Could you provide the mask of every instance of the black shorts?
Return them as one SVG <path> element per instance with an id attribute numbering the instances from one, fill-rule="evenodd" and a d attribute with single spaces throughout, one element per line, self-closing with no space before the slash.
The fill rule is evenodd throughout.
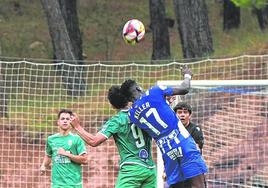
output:
<path id="1" fill-rule="evenodd" d="M 203 174 L 201 175 L 199 175 L 188 179 L 182 182 L 179 182 L 170 186 L 169 188 L 206 188 L 206 186 L 205 175 Z"/>

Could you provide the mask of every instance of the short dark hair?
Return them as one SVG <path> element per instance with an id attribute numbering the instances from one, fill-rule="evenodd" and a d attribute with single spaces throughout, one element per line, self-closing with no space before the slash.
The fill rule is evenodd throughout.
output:
<path id="1" fill-rule="evenodd" d="M 61 114 L 63 113 L 67 113 L 71 115 L 72 117 L 73 113 L 71 110 L 65 109 L 61 109 L 58 113 L 58 119 L 59 119 Z"/>
<path id="2" fill-rule="evenodd" d="M 189 104 L 185 102 L 181 102 L 177 103 L 177 104 L 173 109 L 175 112 L 179 109 L 184 109 L 188 110 L 188 111 L 191 115 L 192 111 L 192 109 L 190 105 L 191 104 Z"/>
<path id="3" fill-rule="evenodd" d="M 120 90 L 123 95 L 124 93 L 124 95 L 128 101 L 132 101 L 136 98 L 133 96 L 133 94 L 130 89 L 132 87 L 135 85 L 137 85 L 136 81 L 129 79 L 122 83 Z"/>
<path id="4" fill-rule="evenodd" d="M 127 106 L 128 102 L 127 98 L 121 93 L 120 88 L 119 86 L 111 86 L 108 92 L 108 93 L 107 97 L 111 105 L 117 109 L 119 109 L 123 108 Z"/>

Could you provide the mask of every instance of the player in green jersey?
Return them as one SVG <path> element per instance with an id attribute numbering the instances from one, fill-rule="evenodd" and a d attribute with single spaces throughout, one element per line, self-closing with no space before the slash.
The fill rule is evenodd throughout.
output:
<path id="1" fill-rule="evenodd" d="M 100 131 L 94 135 L 89 133 L 82 128 L 78 118 L 76 114 L 72 120 L 72 125 L 78 133 L 84 140 L 89 145 L 94 147 L 104 142 L 113 135 L 120 157 L 120 168 L 118 178 L 115 187 L 118 188 L 156 188 L 156 174 L 155 165 L 152 159 L 151 150 L 151 138 L 144 132 L 133 124 L 129 122 L 128 113 L 128 102 L 126 98 L 121 94 L 119 86 L 112 86 L 108 92 L 108 99 L 110 103 L 114 108 L 118 110 L 118 113 L 112 117 L 105 123 Z"/>
<path id="2" fill-rule="evenodd" d="M 81 164 L 87 164 L 87 157 L 85 144 L 79 135 L 75 135 L 70 132 L 71 128 L 71 124 L 70 124 L 72 116 L 72 112 L 70 110 L 62 109 L 58 114 L 58 119 L 57 123 L 59 127 L 59 133 L 57 133 L 48 137 L 46 145 L 46 153 L 43 162 L 41 166 L 41 174 L 44 174 L 46 170 L 49 166 L 52 161 L 52 172 L 51 176 L 52 180 L 52 188 L 82 188 L 82 173 Z"/>

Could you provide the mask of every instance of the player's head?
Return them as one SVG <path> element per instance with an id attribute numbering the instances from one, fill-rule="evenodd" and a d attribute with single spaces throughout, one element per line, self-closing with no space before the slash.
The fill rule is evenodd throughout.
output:
<path id="1" fill-rule="evenodd" d="M 129 101 L 133 102 L 137 99 L 142 95 L 144 94 L 144 92 L 142 88 L 133 80 L 129 79 L 122 83 L 121 87 L 120 89 L 122 94 L 124 94 L 124 95 L 127 99 Z"/>
<path id="2" fill-rule="evenodd" d="M 117 109 L 121 109 L 127 106 L 128 102 L 127 98 L 120 92 L 120 87 L 118 86 L 114 86 L 110 87 L 110 88 L 108 92 L 108 96 L 107 97 L 110 103 L 113 107 Z"/>
<path id="3" fill-rule="evenodd" d="M 70 129 L 71 127 L 71 123 L 70 125 L 72 115 L 73 115 L 72 111 L 67 109 L 61 109 L 58 113 L 58 119 L 57 123 L 60 129 L 65 131 Z"/>
<path id="4" fill-rule="evenodd" d="M 184 102 L 179 102 L 173 109 L 183 124 L 183 125 L 187 126 L 189 124 L 192 111 L 192 109 L 190 105 L 188 103 Z"/>
<path id="5" fill-rule="evenodd" d="M 189 104 L 186 102 L 181 102 L 177 103 L 177 105 L 172 109 L 176 112 L 178 109 L 182 110 L 186 110 L 191 114 L 192 113 L 192 109 L 190 105 L 191 104 Z"/>
<path id="6" fill-rule="evenodd" d="M 70 116 L 74 115 L 72 114 L 74 113 L 70 110 L 66 109 L 61 109 L 58 113 L 58 120 L 63 112 L 64 113 L 71 115 Z"/>

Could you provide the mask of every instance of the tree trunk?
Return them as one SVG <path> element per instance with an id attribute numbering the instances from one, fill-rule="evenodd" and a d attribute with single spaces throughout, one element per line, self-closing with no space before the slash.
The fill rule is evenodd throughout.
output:
<path id="1" fill-rule="evenodd" d="M 53 47 L 54 55 L 56 59 L 56 63 L 62 60 L 67 63 L 74 64 L 83 64 L 82 57 L 82 43 L 81 36 L 78 24 L 78 21 L 76 9 L 76 0 L 68 1 L 70 0 L 41 0 L 42 5 L 48 22 L 49 31 L 51 36 Z M 83 68 L 79 67 L 65 65 L 63 66 L 57 66 L 58 69 L 61 69 L 60 73 L 63 75 L 63 80 L 64 86 L 67 90 L 67 94 L 73 96 L 80 96 L 85 94 L 85 81 L 83 78 Z"/>
<path id="2" fill-rule="evenodd" d="M 151 21 L 150 28 L 152 31 L 153 43 L 153 47 L 152 60 L 156 60 L 170 59 L 170 45 L 168 28 L 168 24 L 166 20 L 165 4 L 165 0 L 151 0 L 149 1 L 150 13 L 150 17 Z M 152 61 L 152 64 L 156 62 Z"/>
<path id="3" fill-rule="evenodd" d="M 209 24 L 208 19 L 208 13 L 206 5 L 204 0 L 174 0 L 175 15 L 178 23 L 178 31 L 180 35 L 184 58 L 195 58 L 207 56 L 213 52 L 213 43 Z"/>
<path id="4" fill-rule="evenodd" d="M 235 6 L 235 4 L 230 1 L 232 0 L 224 0 L 223 7 L 223 30 L 226 31 L 227 31 L 234 28 L 238 28 L 240 25 L 240 8 Z"/>
<path id="5" fill-rule="evenodd" d="M 263 31 L 268 28 L 268 6 L 266 5 L 265 7 L 260 9 L 254 8 L 254 12 L 256 13 L 260 29 Z"/>
<path id="6" fill-rule="evenodd" d="M 3 64 L 0 63 L 0 118 L 4 117 L 8 117 L 8 113 L 7 98 L 5 83 L 5 80 L 3 74 L 2 68 Z"/>
<path id="7" fill-rule="evenodd" d="M 79 28 L 79 24 L 77 12 L 77 5 L 76 0 L 59 0 L 59 4 L 61 9 L 62 15 L 66 24 L 67 29 L 73 49 L 75 56 L 78 60 L 83 60 L 82 44 L 82 40 L 81 33 Z M 78 63 L 83 64 L 83 61 L 78 61 Z"/>

